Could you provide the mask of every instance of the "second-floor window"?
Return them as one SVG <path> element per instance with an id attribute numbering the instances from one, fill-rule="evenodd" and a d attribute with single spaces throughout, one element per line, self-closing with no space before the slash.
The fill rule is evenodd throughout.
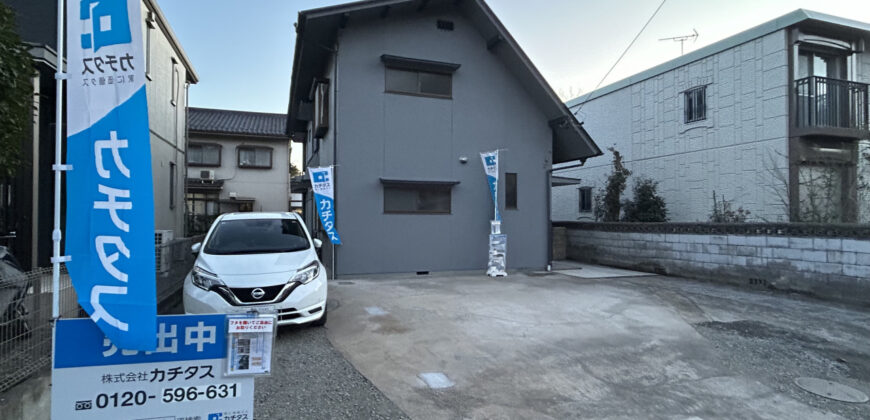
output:
<path id="1" fill-rule="evenodd" d="M 447 98 L 451 98 L 452 94 L 452 75 L 418 70 L 409 70 L 386 67 L 386 92 Z"/>
<path id="2" fill-rule="evenodd" d="M 695 87 L 684 92 L 685 99 L 684 108 L 684 122 L 689 123 L 699 121 L 706 119 L 706 86 Z"/>
<path id="3" fill-rule="evenodd" d="M 191 143 L 188 148 L 187 161 L 189 166 L 207 166 L 216 167 L 221 165 L 221 148 L 219 144 L 196 143 Z"/>
<path id="4" fill-rule="evenodd" d="M 267 147 L 241 146 L 237 148 L 238 152 L 238 167 L 243 168 L 255 168 L 268 169 L 272 167 L 272 149 Z"/>

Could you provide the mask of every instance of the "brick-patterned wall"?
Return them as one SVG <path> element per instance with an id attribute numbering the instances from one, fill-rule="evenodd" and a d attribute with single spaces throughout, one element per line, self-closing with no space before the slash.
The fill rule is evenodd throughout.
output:
<path id="1" fill-rule="evenodd" d="M 787 175 L 788 97 L 788 68 L 785 30 L 780 30 L 588 101 L 577 114 L 587 131 L 602 149 L 613 146 L 623 154 L 625 164 L 635 175 L 631 178 L 648 177 L 659 182 L 659 191 L 667 203 L 671 221 L 688 222 L 707 221 L 713 205 L 712 192 L 752 212 L 752 219 L 776 222 L 788 220 L 786 212 L 775 191 L 785 192 L 785 186 L 774 176 L 777 170 Z M 602 188 L 611 169 L 611 154 L 606 152 L 604 156 L 592 158 L 582 167 L 558 171 L 554 175 L 582 178 L 581 185 L 556 187 L 552 191 L 552 219 L 564 221 L 590 220 L 592 213 L 579 213 L 578 187 Z M 707 85 L 707 119 L 687 124 L 683 122 L 684 90 L 701 85 Z M 630 186 L 625 197 L 632 195 Z"/>
<path id="2" fill-rule="evenodd" d="M 773 235 L 664 233 L 642 232 L 621 232 L 568 227 L 566 253 L 570 259 L 672 275 L 690 277 L 722 282 L 772 287 L 776 289 L 802 292 L 826 298 L 870 306 L 870 239 L 827 237 L 806 237 Z"/>

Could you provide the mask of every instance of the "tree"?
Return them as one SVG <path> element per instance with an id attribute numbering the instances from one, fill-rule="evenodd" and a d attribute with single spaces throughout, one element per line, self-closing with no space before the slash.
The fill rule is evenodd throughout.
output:
<path id="1" fill-rule="evenodd" d="M 603 201 L 604 207 L 604 221 L 611 222 L 619 221 L 621 206 L 621 196 L 626 187 L 628 177 L 631 173 L 622 163 L 622 156 L 618 150 L 613 147 L 607 149 L 614 155 L 612 160 L 613 168 L 611 173 L 608 177 Z"/>
<path id="2" fill-rule="evenodd" d="M 0 3 L 0 177 L 9 177 L 14 175 L 20 165 L 20 147 L 22 139 L 25 135 L 32 118 L 32 97 L 33 93 L 32 78 L 35 72 L 31 57 L 15 29 L 15 13 L 8 7 Z"/>
<path id="3" fill-rule="evenodd" d="M 300 169 L 293 164 L 291 162 L 290 166 L 290 170 L 289 170 L 291 177 L 302 175 L 302 173 Z"/>
<path id="4" fill-rule="evenodd" d="M 716 192 L 713 190 L 713 209 L 708 221 L 712 223 L 745 223 L 751 212 L 740 207 L 736 210 L 733 210 L 731 201 L 727 200 L 723 197 L 719 200 L 717 200 Z"/>
<path id="5" fill-rule="evenodd" d="M 623 221 L 630 222 L 664 222 L 668 221 L 667 210 L 664 199 L 658 195 L 657 190 L 658 182 L 648 178 L 640 178 L 635 181 L 633 189 L 634 195 L 634 200 L 628 200 L 623 203 L 624 211 Z"/>

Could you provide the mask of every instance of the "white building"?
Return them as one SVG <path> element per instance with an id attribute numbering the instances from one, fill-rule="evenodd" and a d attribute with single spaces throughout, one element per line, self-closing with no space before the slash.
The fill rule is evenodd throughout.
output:
<path id="1" fill-rule="evenodd" d="M 286 134 L 287 115 L 198 108 L 189 108 L 190 138 L 187 158 L 187 195 L 188 231 L 193 234 L 204 232 L 217 215 L 228 212 L 251 211 L 289 211 L 289 197 L 290 138 Z"/>
<path id="2" fill-rule="evenodd" d="M 796 11 L 567 102 L 603 149 L 611 146 L 623 154 L 626 167 L 633 172 L 624 199 L 631 196 L 632 178 L 647 177 L 659 182 L 659 191 L 666 201 L 671 222 L 707 221 L 713 209 L 712 193 L 750 211 L 752 221 L 797 221 L 846 222 L 869 219 L 864 173 L 869 174 L 862 151 L 866 151 L 870 132 L 868 125 L 868 83 L 870 79 L 870 25 L 805 10 Z M 559 221 L 594 220 L 594 196 L 603 188 L 612 167 L 609 152 L 579 167 L 556 171 L 555 175 L 580 179 L 580 184 L 553 188 L 552 218 Z"/>

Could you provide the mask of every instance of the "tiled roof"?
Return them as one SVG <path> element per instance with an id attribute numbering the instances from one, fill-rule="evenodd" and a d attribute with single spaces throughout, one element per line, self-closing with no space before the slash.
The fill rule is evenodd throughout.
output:
<path id="1" fill-rule="evenodd" d="M 195 132 L 228 134 L 287 137 L 285 133 L 287 121 L 287 114 L 278 114 L 201 108 L 200 108 L 189 107 L 188 124 L 190 131 Z"/>

